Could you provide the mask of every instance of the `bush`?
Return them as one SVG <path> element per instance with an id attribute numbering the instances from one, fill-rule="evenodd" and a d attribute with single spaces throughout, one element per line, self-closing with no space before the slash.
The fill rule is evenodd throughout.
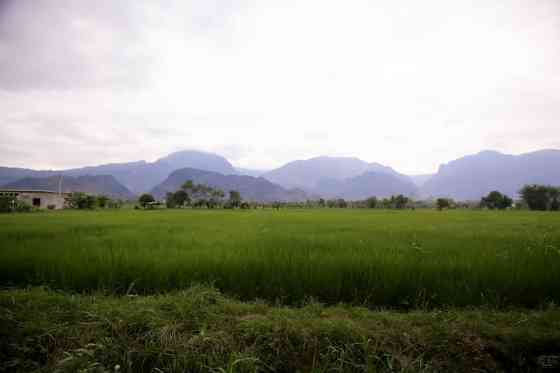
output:
<path id="1" fill-rule="evenodd" d="M 140 205 L 144 208 L 146 208 L 153 202 L 155 202 L 155 198 L 150 194 L 149 194 L 145 193 L 147 194 L 142 194 L 139 199 L 139 201 Z"/>
<path id="2" fill-rule="evenodd" d="M 113 209 L 119 209 L 122 207 L 123 203 L 121 200 L 114 200 L 110 199 L 108 202 L 107 207 Z"/>
<path id="3" fill-rule="evenodd" d="M 498 209 L 502 210 L 511 207 L 513 203 L 512 199 L 506 195 L 501 193 L 498 191 L 491 191 L 487 196 L 482 198 L 480 203 L 480 207 L 485 208 L 492 209 Z"/>
<path id="4" fill-rule="evenodd" d="M 547 211 L 545 210 L 558 211 L 560 208 L 560 188 L 552 186 L 540 185 L 525 185 L 520 192 L 521 196 L 523 200 L 531 210 L 536 210 Z"/>
<path id="5" fill-rule="evenodd" d="M 79 209 L 93 209 L 97 204 L 97 198 L 93 196 L 88 195 L 85 193 L 79 192 L 75 192 L 71 194 L 69 204 L 70 208 Z"/>
<path id="6" fill-rule="evenodd" d="M 17 212 L 30 212 L 34 211 L 34 208 L 30 205 L 27 203 L 23 201 L 16 200 L 15 202 L 15 206 L 14 210 Z"/>
<path id="7" fill-rule="evenodd" d="M 443 198 L 438 198 L 436 202 L 437 207 L 440 211 L 447 208 L 451 208 L 453 204 L 453 202 L 451 199 Z"/>
<path id="8" fill-rule="evenodd" d="M 367 199 L 366 200 L 366 204 L 367 208 L 376 208 L 378 202 L 376 197 L 371 197 Z"/>
<path id="9" fill-rule="evenodd" d="M 46 207 L 50 210 L 54 210 L 56 207 L 56 205 L 53 205 L 51 204 Z"/>
<path id="10" fill-rule="evenodd" d="M 0 213 L 7 213 L 12 212 L 14 203 L 14 197 L 6 196 L 0 196 Z"/>

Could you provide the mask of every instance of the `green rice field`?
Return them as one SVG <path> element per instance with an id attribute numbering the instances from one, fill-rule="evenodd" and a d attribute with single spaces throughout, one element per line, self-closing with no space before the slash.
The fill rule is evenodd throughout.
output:
<path id="1" fill-rule="evenodd" d="M 210 284 L 228 296 L 243 300 L 263 299 L 277 304 L 298 305 L 312 300 L 328 304 L 345 303 L 370 307 L 412 308 L 450 306 L 457 307 L 487 305 L 499 307 L 534 307 L 560 302 L 560 214 L 522 211 L 465 211 L 336 209 L 232 210 L 186 210 L 166 210 L 60 211 L 0 216 L 0 286 L 7 287 L 47 286 L 52 289 L 80 293 L 102 292 L 108 294 L 154 294 L 187 288 L 194 284 Z"/>

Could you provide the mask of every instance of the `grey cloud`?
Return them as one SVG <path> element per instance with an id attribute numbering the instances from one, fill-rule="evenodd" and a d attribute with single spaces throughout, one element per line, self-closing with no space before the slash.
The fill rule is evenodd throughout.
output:
<path id="1" fill-rule="evenodd" d="M 87 2 L 67 0 L 3 0 L 0 7 L 0 89 L 7 90 L 65 89 L 110 86 L 114 88 L 130 86 L 136 87 L 144 83 L 151 59 L 135 48 L 140 36 L 134 18 L 138 12 L 131 1 L 96 0 Z"/>
<path id="2" fill-rule="evenodd" d="M 83 88 L 135 89 L 149 86 L 153 81 L 151 74 L 158 58 L 147 41 L 150 33 L 160 28 L 171 27 L 182 34 L 185 40 L 190 33 L 209 33 L 213 30 L 222 30 L 230 16 L 240 9 L 240 2 L 231 0 L 190 1 L 168 0 L 157 2 L 141 0 L 103 0 L 87 1 L 65 0 L 0 0 L 0 90 L 16 91 L 27 90 L 53 90 Z"/>

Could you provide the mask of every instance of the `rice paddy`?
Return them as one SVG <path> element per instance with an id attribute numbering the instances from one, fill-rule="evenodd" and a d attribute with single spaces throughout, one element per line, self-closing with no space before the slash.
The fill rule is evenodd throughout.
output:
<path id="1" fill-rule="evenodd" d="M 535 307 L 560 301 L 560 214 L 522 211 L 493 212 L 487 211 L 436 211 L 430 210 L 400 211 L 357 209 L 290 209 L 274 210 L 242 210 L 68 211 L 0 216 L 0 285 L 21 287 L 36 285 L 78 293 L 102 292 L 109 294 L 154 294 L 187 288 L 194 284 L 210 284 L 229 296 L 242 300 L 263 299 L 278 304 L 299 305 L 312 299 L 327 304 L 343 303 L 373 307 L 407 308 L 453 306 Z"/>

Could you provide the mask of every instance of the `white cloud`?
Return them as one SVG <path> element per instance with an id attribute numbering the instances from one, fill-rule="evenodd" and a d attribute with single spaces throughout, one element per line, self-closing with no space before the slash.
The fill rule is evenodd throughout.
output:
<path id="1" fill-rule="evenodd" d="M 195 148 L 220 152 L 242 167 L 264 168 L 278 166 L 286 161 L 320 155 L 352 155 L 390 165 L 405 173 L 435 172 L 439 163 L 486 148 L 516 153 L 547 147 L 560 147 L 554 139 L 560 138 L 560 4 L 554 0 L 448 1 L 440 0 L 392 2 L 358 0 L 344 3 L 326 0 L 287 1 L 167 1 L 156 3 L 145 1 L 102 2 L 91 11 L 89 3 L 41 0 L 32 4 L 47 11 L 29 13 L 30 1 L 20 0 L 1 16 L 11 25 L 10 33 L 0 39 L 0 122 L 0 157 L 6 165 L 58 168 L 111 161 L 154 159 L 176 149 Z M 35 15 L 43 13 L 56 28 L 37 27 L 46 22 Z M 29 40 L 42 40 L 41 48 L 33 49 Z M 53 149 L 46 158 L 40 147 Z"/>

